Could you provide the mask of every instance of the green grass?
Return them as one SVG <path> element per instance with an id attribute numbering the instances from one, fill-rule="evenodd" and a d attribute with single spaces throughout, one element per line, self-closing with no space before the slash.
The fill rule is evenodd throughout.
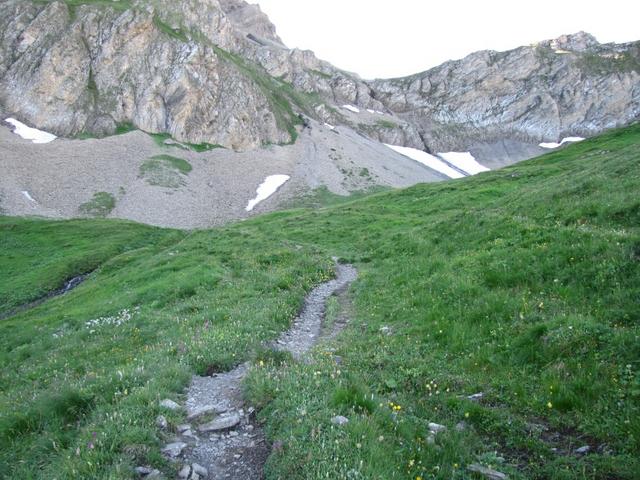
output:
<path id="1" fill-rule="evenodd" d="M 94 217 L 107 217 L 115 207 L 116 203 L 115 197 L 111 193 L 105 192 L 97 192 L 93 195 L 92 199 L 80 205 L 79 210 L 81 214 Z"/>
<path id="2" fill-rule="evenodd" d="M 77 8 L 87 5 L 102 8 L 107 8 L 119 11 L 126 11 L 132 8 L 134 4 L 129 0 L 63 0 L 69 9 L 71 21 L 75 21 L 77 16 L 76 13 Z M 32 0 L 34 3 L 45 4 L 51 3 L 55 0 Z"/>
<path id="3" fill-rule="evenodd" d="M 398 124 L 394 122 L 382 119 L 376 121 L 376 126 L 386 129 L 391 129 L 398 128 Z"/>
<path id="4" fill-rule="evenodd" d="M 581 54 L 577 64 L 582 71 L 590 75 L 609 75 L 612 73 L 618 73 L 635 72 L 640 73 L 640 57 L 634 55 L 630 52 L 620 53 L 618 57 L 606 57 L 593 53 L 585 53 Z"/>
<path id="5" fill-rule="evenodd" d="M 199 144 L 194 144 L 186 142 L 175 142 L 169 145 L 165 143 L 165 141 L 172 138 L 170 134 L 166 133 L 157 133 L 155 134 L 149 134 L 153 139 L 156 144 L 160 147 L 165 147 L 169 146 L 185 150 L 191 150 L 200 153 L 208 151 L 219 148 L 224 148 L 222 145 L 205 143 Z"/>
<path id="6" fill-rule="evenodd" d="M 347 196 L 339 195 L 332 192 L 324 185 L 313 190 L 308 193 L 292 199 L 286 203 L 285 208 L 304 208 L 315 209 L 338 205 L 360 199 L 370 194 L 384 191 L 389 189 L 379 186 L 365 190 L 353 192 Z"/>
<path id="7" fill-rule="evenodd" d="M 190 40 L 187 35 L 183 30 L 179 28 L 175 29 L 171 27 L 166 23 L 164 22 L 156 15 L 153 19 L 154 23 L 158 29 L 164 33 L 172 38 L 180 41 L 181 42 L 186 43 Z"/>
<path id="8" fill-rule="evenodd" d="M 513 167 L 460 180 L 377 193 L 343 203 L 271 214 L 219 229 L 186 234 L 114 222 L 57 222 L 5 219 L 6 224 L 25 222 L 2 251 L 1 286 L 29 276 L 16 290 L 48 277 L 47 252 L 55 253 L 57 269 L 93 253 L 94 246 L 83 234 L 99 225 L 114 234 L 135 238 L 144 245 L 107 256 L 87 281 L 68 294 L 0 322 L 0 470 L 10 478 L 131 478 L 131 467 L 146 463 L 171 471 L 158 454 L 162 440 L 154 424 L 160 398 L 178 399 L 192 372 L 220 371 L 247 359 L 255 363 L 245 386 L 251 401 L 258 405 L 270 439 L 283 445 L 267 460 L 267 479 L 365 478 L 376 479 L 473 478 L 466 468 L 471 463 L 489 464 L 513 478 L 594 479 L 635 479 L 640 468 L 640 199 L 640 125 L 588 140 Z M 334 343 L 318 347 L 309 365 L 266 351 L 261 345 L 287 327 L 311 287 L 332 275 L 331 255 L 356 264 L 360 274 L 352 289 L 352 322 Z M 429 444 L 428 421 L 448 426 Z M 338 413 L 349 417 L 349 424 L 338 429 L 329 420 Z M 99 319 L 127 319 L 118 327 L 104 320 L 94 329 L 85 322 Z M 63 243 L 46 232 L 52 224 L 69 240 Z M 586 443 L 594 448 L 586 457 L 572 452 Z M 472 402 L 466 396 L 483 391 L 482 401 Z M 338 315 L 333 299 L 329 306 L 330 319 Z M 170 423 L 182 422 L 180 414 L 171 414 Z M 457 432 L 455 425 L 464 421 L 467 428 Z"/>
<path id="9" fill-rule="evenodd" d="M 0 315 L 9 311 L 18 306 L 37 299 L 63 286 L 65 281 L 75 276 L 93 271 L 108 260 L 127 251 L 133 251 L 146 245 L 160 243 L 166 238 L 170 239 L 183 234 L 124 221 L 103 220 L 44 221 L 38 220 L 0 217 L 0 269 L 3 280 L 0 284 Z"/>
<path id="10" fill-rule="evenodd" d="M 333 78 L 333 77 L 331 74 L 323 72 L 319 70 L 313 69 L 309 69 L 308 72 L 325 79 L 329 80 Z"/>
<path id="11" fill-rule="evenodd" d="M 141 164 L 139 171 L 140 177 L 145 179 L 150 185 L 174 189 L 185 185 L 185 177 L 191 172 L 192 168 L 191 164 L 183 159 L 169 155 L 161 154 L 152 157 Z"/>

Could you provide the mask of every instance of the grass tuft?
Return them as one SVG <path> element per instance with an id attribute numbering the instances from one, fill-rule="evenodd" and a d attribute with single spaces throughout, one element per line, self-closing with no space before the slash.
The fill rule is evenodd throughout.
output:
<path id="1" fill-rule="evenodd" d="M 115 207 L 116 203 L 115 197 L 111 193 L 105 192 L 98 192 L 93 195 L 92 199 L 80 205 L 79 212 L 85 215 L 95 217 L 107 217 Z"/>
<path id="2" fill-rule="evenodd" d="M 185 181 L 184 177 L 190 173 L 192 169 L 191 164 L 183 159 L 169 155 L 161 154 L 152 157 L 141 164 L 139 173 L 140 177 L 145 179 L 149 185 L 175 189 L 185 185 Z"/>

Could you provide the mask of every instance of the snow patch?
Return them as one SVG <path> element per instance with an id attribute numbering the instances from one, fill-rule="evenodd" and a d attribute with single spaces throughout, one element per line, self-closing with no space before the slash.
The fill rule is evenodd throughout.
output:
<path id="1" fill-rule="evenodd" d="M 472 175 L 491 170 L 477 162 L 470 152 L 446 152 L 437 154 L 449 163 L 462 170 Z"/>
<path id="2" fill-rule="evenodd" d="M 13 118 L 7 118 L 5 121 L 15 127 L 13 133 L 18 135 L 24 139 L 33 141 L 33 143 L 39 144 L 48 143 L 58 138 L 53 134 L 29 127 L 26 125 Z"/>
<path id="3" fill-rule="evenodd" d="M 464 178 L 463 174 L 452 168 L 437 157 L 420 150 L 408 147 L 397 146 L 386 144 L 385 145 L 398 153 L 399 153 L 418 162 L 451 178 Z"/>
<path id="4" fill-rule="evenodd" d="M 256 192 L 257 196 L 248 202 L 246 209 L 247 212 L 252 211 L 257 204 L 273 195 L 278 189 L 291 178 L 287 175 L 271 175 L 266 178 L 262 184 L 257 188 Z"/>
<path id="5" fill-rule="evenodd" d="M 385 113 L 381 111 L 371 109 L 367 109 L 367 113 L 368 112 L 372 114 L 385 115 Z"/>
<path id="6" fill-rule="evenodd" d="M 550 142 L 546 143 L 540 143 L 539 146 L 543 148 L 549 149 L 553 149 L 558 148 L 562 145 L 566 143 L 570 143 L 579 142 L 585 140 L 585 138 L 581 137 L 566 137 L 559 143 Z"/>
<path id="7" fill-rule="evenodd" d="M 343 108 L 350 111 L 354 113 L 360 113 L 360 109 L 352 105 L 343 105 L 342 108 Z"/>
<path id="8" fill-rule="evenodd" d="M 22 191 L 21 193 L 30 201 L 34 203 L 37 203 L 35 199 L 30 195 L 28 191 Z"/>
<path id="9" fill-rule="evenodd" d="M 327 123 L 324 123 L 325 126 L 331 130 L 335 130 L 335 126 L 332 125 Z"/>

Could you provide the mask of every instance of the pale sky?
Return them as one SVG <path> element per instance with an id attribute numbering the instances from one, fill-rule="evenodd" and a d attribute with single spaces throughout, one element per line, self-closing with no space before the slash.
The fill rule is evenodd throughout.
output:
<path id="1" fill-rule="evenodd" d="M 607 0 L 603 1 L 583 0 L 539 0 L 524 2 L 500 0 L 477 0 L 473 1 L 445 0 L 248 0 L 252 3 L 258 3 L 276 26 L 279 35 L 287 46 L 313 50 L 319 58 L 326 60 L 343 69 L 357 73 L 364 78 L 389 78 L 417 73 L 451 59 L 461 58 L 474 51 L 485 49 L 505 50 L 582 30 L 591 33 L 602 43 L 640 40 L 640 0 Z"/>

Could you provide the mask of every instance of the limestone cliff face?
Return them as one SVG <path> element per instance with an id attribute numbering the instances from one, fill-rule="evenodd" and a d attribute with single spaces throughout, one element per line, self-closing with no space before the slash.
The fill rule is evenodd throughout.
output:
<path id="1" fill-rule="evenodd" d="M 0 0 L 0 108 L 32 125 L 68 137 L 82 132 L 108 134 L 124 123 L 152 133 L 167 133 L 182 142 L 219 144 L 237 150 L 248 150 L 267 144 L 295 141 L 299 113 L 335 125 L 346 125 L 375 140 L 434 151 L 457 150 L 508 140 L 532 143 L 556 140 L 565 135 L 590 135 L 640 118 L 640 44 L 601 45 L 588 34 L 571 35 L 506 52 L 479 52 L 407 78 L 367 81 L 316 58 L 312 52 L 288 49 L 279 38 L 274 27 L 258 7 L 241 0 L 120 0 L 109 3 L 15 0 Z M 362 109 L 360 114 L 340 108 L 346 103 Z"/>
<path id="2" fill-rule="evenodd" d="M 435 150 L 467 148 L 475 143 L 499 141 L 508 138 L 529 142 L 552 141 L 569 135 L 591 136 L 605 129 L 627 124 L 640 118 L 640 43 L 600 45 L 591 35 L 581 33 L 506 52 L 481 51 L 408 78 L 374 81 L 371 85 L 375 97 L 398 116 L 414 125 L 422 132 L 425 145 Z"/>
<path id="3" fill-rule="evenodd" d="M 194 143 L 216 143 L 238 150 L 254 148 L 264 143 L 281 143 L 290 141 L 291 137 L 284 124 L 288 119 L 277 118 L 277 112 L 264 90 L 238 66 L 225 50 L 236 44 L 237 33 L 216 1 L 161 2 L 160 6 L 148 1 L 126 9 L 87 5 L 71 8 L 64 2 L 56 1 L 45 4 L 19 0 L 3 1 L 0 28 L 4 35 L 0 43 L 0 99 L 6 111 L 15 112 L 27 122 L 60 135 L 71 136 L 84 131 L 99 134 L 112 133 L 118 125 L 131 123 L 138 128 L 152 133 L 165 132 L 182 141 Z"/>

